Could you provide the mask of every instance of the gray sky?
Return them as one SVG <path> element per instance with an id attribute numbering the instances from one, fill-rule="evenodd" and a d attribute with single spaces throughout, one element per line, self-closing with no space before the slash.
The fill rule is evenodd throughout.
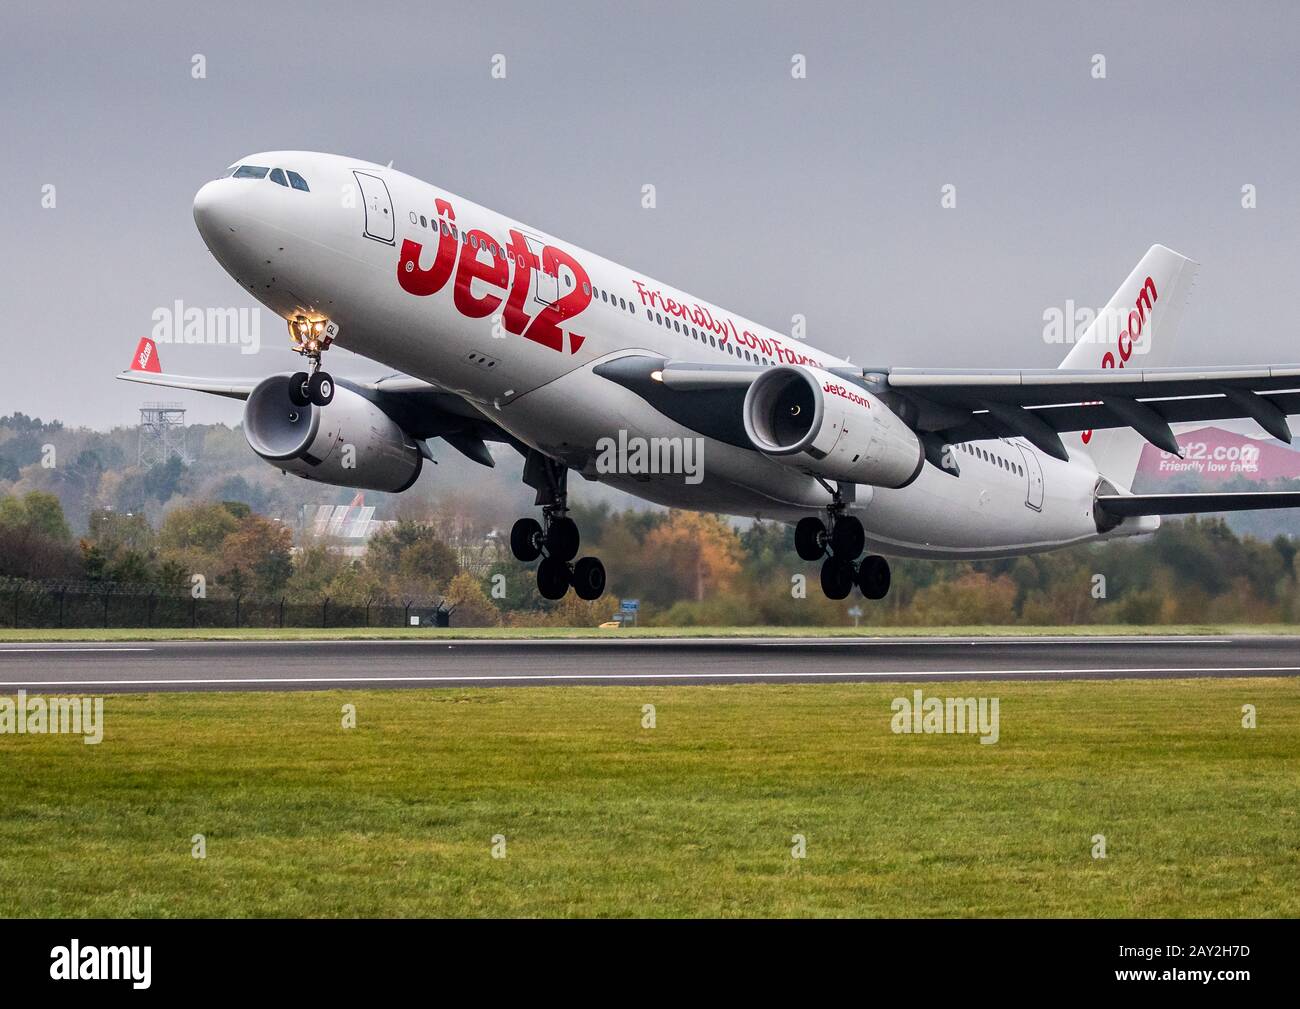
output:
<path id="1" fill-rule="evenodd" d="M 1117 3 L 937 4 L 728 4 L 697 1 L 640 5 L 534 3 L 6 3 L 0 17 L 0 172 L 5 210 L 0 249 L 4 320 L 0 408 L 98 426 L 132 422 L 149 391 L 114 381 L 159 305 L 252 306 L 207 253 L 190 218 L 194 191 L 243 154 L 265 149 L 320 149 L 385 162 L 785 332 L 794 313 L 806 314 L 810 342 L 871 365 L 1052 367 L 1067 349 L 1043 341 L 1043 311 L 1054 305 L 1103 305 L 1150 243 L 1163 242 L 1204 264 L 1181 331 L 1184 364 L 1300 361 L 1292 310 L 1300 250 L 1297 125 L 1300 12 L 1293 4 Z M 220 346 L 162 347 L 165 370 L 200 375 L 260 374 L 293 366 L 278 319 L 265 312 L 260 355 Z M 239 405 L 183 392 L 191 421 L 238 420 Z M 334 373 L 368 376 L 383 369 L 336 352 Z M 641 209 L 642 184 L 656 185 L 658 209 Z M 942 185 L 957 186 L 957 208 L 940 208 Z M 807 57 L 807 79 L 791 78 L 793 54 Z M 1256 186 L 1258 208 L 1243 210 L 1241 187 Z M 506 55 L 506 80 L 489 75 L 495 53 Z M 193 54 L 206 57 L 206 79 L 191 78 Z M 40 207 L 44 185 L 56 185 L 56 208 Z M 1106 56 L 1106 79 L 1091 76 L 1095 53 Z"/>

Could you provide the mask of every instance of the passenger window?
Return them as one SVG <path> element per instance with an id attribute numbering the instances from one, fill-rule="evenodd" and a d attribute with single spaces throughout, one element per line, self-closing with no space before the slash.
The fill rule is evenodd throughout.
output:
<path id="1" fill-rule="evenodd" d="M 270 173 L 270 179 L 277 184 L 287 188 L 288 184 L 283 172 L 280 168 L 275 168 Z"/>
<path id="2" fill-rule="evenodd" d="M 310 191 L 307 183 L 301 175 L 289 169 L 287 173 L 292 188 L 301 191 L 306 192 Z"/>
<path id="3" fill-rule="evenodd" d="M 247 165 L 237 168 L 231 177 L 236 178 L 246 178 L 261 179 L 267 176 L 269 169 L 266 167 Z"/>
<path id="4" fill-rule="evenodd" d="M 627 305 L 624 299 L 620 297 L 619 300 L 620 307 L 624 310 L 627 310 Z"/>
<path id="5" fill-rule="evenodd" d="M 608 301 L 608 297 L 606 292 L 602 291 L 601 296 L 602 301 L 606 302 Z"/>
<path id="6" fill-rule="evenodd" d="M 591 292 L 590 284 L 584 282 L 582 286 L 584 294 L 590 296 Z"/>
<path id="7" fill-rule="evenodd" d="M 427 221 L 424 215 L 420 215 L 419 219 L 421 228 L 427 227 Z"/>

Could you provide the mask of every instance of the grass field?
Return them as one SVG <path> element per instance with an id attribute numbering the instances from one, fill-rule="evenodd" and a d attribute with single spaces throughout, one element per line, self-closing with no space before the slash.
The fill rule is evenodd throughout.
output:
<path id="1" fill-rule="evenodd" d="M 860 627 L 652 627 L 621 629 L 539 627 L 535 628 L 289 628 L 191 629 L 187 628 L 75 629 L 0 629 L 0 642 L 87 641 L 247 640 L 483 639 L 500 640 L 518 639 L 645 638 L 685 637 L 694 638 L 762 637 L 959 636 L 1077 636 L 1259 634 L 1293 635 L 1300 633 L 1300 624 L 1257 625 L 1084 625 L 1042 626 Z"/>
<path id="2" fill-rule="evenodd" d="M 1300 699 L 1294 680 L 1293 679 L 926 684 L 926 694 L 1000 698 L 1000 741 L 986 746 L 970 735 L 896 735 L 890 731 L 891 701 L 914 687 L 886 684 L 130 695 L 105 698 L 105 741 L 94 747 L 68 736 L 0 736 L 0 916 L 487 915 L 907 915 L 1294 916 L 1300 914 Z M 1241 728 L 1241 707 L 1256 704 L 1259 728 Z M 357 728 L 341 728 L 341 707 L 356 704 Z M 655 704 L 657 728 L 641 728 L 643 704 Z M 1095 834 L 1106 835 L 1107 859 L 1090 857 Z M 194 834 L 206 835 L 207 858 L 191 857 Z M 794 834 L 806 836 L 807 858 L 791 858 Z M 506 858 L 491 857 L 492 837 L 506 836 Z"/>

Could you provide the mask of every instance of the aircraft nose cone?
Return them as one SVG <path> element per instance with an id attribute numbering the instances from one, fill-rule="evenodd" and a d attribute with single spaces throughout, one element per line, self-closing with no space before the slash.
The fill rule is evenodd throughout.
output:
<path id="1" fill-rule="evenodd" d="M 227 213 L 230 197 L 227 180 L 217 180 L 206 183 L 197 193 L 193 205 L 193 212 L 196 225 L 203 236 L 208 238 L 228 224 L 229 217 Z"/>

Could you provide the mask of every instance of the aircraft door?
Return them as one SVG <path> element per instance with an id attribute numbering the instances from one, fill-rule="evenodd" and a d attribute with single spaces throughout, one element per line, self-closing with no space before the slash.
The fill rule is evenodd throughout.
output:
<path id="1" fill-rule="evenodd" d="M 353 171 L 361 191 L 365 217 L 365 237 L 391 245 L 395 244 L 395 223 L 391 197 L 384 181 L 379 177 L 357 171 Z"/>
<path id="2" fill-rule="evenodd" d="M 545 247 L 545 242 L 539 238 L 525 233 L 524 238 L 530 252 L 538 264 L 537 268 L 533 271 L 534 281 L 534 296 L 536 301 L 545 306 L 553 305 L 559 298 L 559 279 L 558 274 L 550 274 L 545 271 L 542 265 L 542 253 Z"/>
<path id="3" fill-rule="evenodd" d="M 1017 445 L 1024 459 L 1027 484 L 1026 493 L 1026 506 L 1036 511 L 1041 511 L 1044 500 L 1044 483 L 1043 472 L 1039 458 L 1035 450 L 1022 445 Z"/>

